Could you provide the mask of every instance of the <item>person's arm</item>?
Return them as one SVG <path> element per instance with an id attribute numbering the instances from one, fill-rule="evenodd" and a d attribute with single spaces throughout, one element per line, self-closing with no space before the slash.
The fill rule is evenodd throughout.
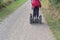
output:
<path id="1" fill-rule="evenodd" d="M 40 9 L 41 7 L 41 0 L 39 0 L 40 2 Z"/>
<path id="2" fill-rule="evenodd" d="M 31 5 L 33 1 L 34 0 L 31 0 Z M 33 7 L 32 8 L 33 10 Z"/>

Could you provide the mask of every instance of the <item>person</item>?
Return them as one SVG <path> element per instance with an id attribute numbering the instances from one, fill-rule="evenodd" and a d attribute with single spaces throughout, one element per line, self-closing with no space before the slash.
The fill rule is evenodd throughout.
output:
<path id="1" fill-rule="evenodd" d="M 33 18 L 36 17 L 38 18 L 39 16 L 39 8 L 41 8 L 41 4 L 40 0 L 31 0 L 33 11 Z"/>

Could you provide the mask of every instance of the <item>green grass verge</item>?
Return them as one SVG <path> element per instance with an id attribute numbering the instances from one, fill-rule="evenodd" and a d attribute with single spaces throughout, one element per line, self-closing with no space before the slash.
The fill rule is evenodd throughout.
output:
<path id="1" fill-rule="evenodd" d="M 24 3 L 27 1 L 25 0 L 19 0 L 17 1 L 16 1 L 7 6 L 5 7 L 7 8 L 2 8 L 4 9 L 0 10 L 0 22 L 4 19 L 10 14 L 11 14 L 11 12 L 15 10 Z"/>
<path id="2" fill-rule="evenodd" d="M 50 28 L 55 36 L 56 38 L 56 40 L 60 40 L 60 21 L 59 21 L 52 19 L 52 17 L 48 11 L 47 13 L 48 9 L 46 9 L 42 8 L 42 12 L 44 15 L 47 21 L 49 26 L 50 26 Z"/>

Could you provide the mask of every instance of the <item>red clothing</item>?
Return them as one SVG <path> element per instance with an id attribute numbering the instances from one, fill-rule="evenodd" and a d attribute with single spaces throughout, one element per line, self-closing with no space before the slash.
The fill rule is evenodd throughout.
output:
<path id="1" fill-rule="evenodd" d="M 32 5 L 33 7 L 37 7 L 35 6 L 40 7 L 41 7 L 41 2 L 38 0 L 33 0 Z"/>

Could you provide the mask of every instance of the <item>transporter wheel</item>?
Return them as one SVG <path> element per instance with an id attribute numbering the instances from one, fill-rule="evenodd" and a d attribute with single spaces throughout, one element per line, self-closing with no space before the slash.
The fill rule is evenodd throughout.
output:
<path id="1" fill-rule="evenodd" d="M 32 24 L 32 14 L 30 14 L 30 24 Z"/>
<path id="2" fill-rule="evenodd" d="M 42 24 L 42 16 L 40 14 L 39 19 L 39 23 Z"/>

